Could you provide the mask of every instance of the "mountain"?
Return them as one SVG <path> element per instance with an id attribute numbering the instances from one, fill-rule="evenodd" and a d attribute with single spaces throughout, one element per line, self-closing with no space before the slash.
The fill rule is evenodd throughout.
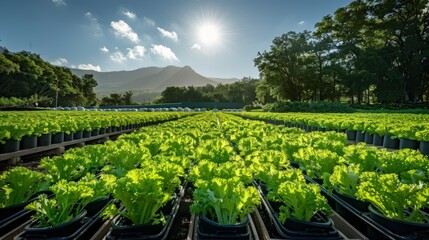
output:
<path id="1" fill-rule="evenodd" d="M 80 77 L 86 74 L 92 74 L 99 85 L 94 89 L 99 98 L 106 96 L 113 92 L 120 93 L 131 90 L 133 91 L 133 100 L 137 102 L 145 102 L 161 96 L 161 92 L 166 88 L 172 86 L 180 87 L 189 86 L 203 86 L 210 84 L 215 86 L 220 83 L 225 84 L 239 81 L 239 79 L 208 78 L 201 75 L 196 72 L 189 66 L 180 67 L 174 66 L 168 66 L 163 68 L 157 67 L 149 67 L 128 71 L 99 72 L 90 70 L 70 69 L 74 74 Z"/>
<path id="2" fill-rule="evenodd" d="M 127 71 L 99 72 L 90 70 L 70 69 L 74 74 L 81 77 L 85 74 L 93 74 L 99 85 L 95 88 L 96 92 L 118 92 L 131 90 L 136 91 L 151 91 L 162 92 L 166 87 L 173 86 L 181 87 L 184 86 L 204 86 L 208 84 L 215 85 L 222 83 L 228 83 L 234 81 L 230 79 L 208 78 L 197 73 L 189 66 L 180 67 L 174 66 L 168 66 L 163 68 L 155 67 L 150 67 Z"/>
<path id="3" fill-rule="evenodd" d="M 0 53 L 1 53 L 5 50 L 7 49 L 1 46 L 0 47 Z"/>

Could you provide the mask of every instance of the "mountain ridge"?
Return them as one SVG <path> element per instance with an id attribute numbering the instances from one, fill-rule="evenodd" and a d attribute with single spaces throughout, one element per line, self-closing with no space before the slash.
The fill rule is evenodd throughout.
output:
<path id="1" fill-rule="evenodd" d="M 95 89 L 96 92 L 121 92 L 131 90 L 140 90 L 145 91 L 149 90 L 162 92 L 167 87 L 174 86 L 178 87 L 191 86 L 204 86 L 208 84 L 214 85 L 232 83 L 241 80 L 236 78 L 220 78 L 206 77 L 196 72 L 189 66 L 180 67 L 171 65 L 164 67 L 146 67 L 133 70 L 128 70 L 104 72 L 99 72 L 92 70 L 70 69 L 74 74 L 80 77 L 86 74 L 93 74 L 98 85 Z"/>
<path id="2" fill-rule="evenodd" d="M 137 102 L 145 102 L 161 96 L 161 93 L 165 88 L 173 86 L 177 87 L 196 86 L 203 86 L 210 84 L 215 86 L 219 84 L 227 84 L 239 81 L 241 79 L 233 78 L 218 78 L 206 77 L 196 72 L 189 66 L 180 67 L 171 65 L 164 67 L 146 67 L 133 70 L 129 70 L 105 72 L 99 72 L 91 70 L 70 69 L 74 74 L 80 77 L 86 74 L 92 74 L 99 85 L 94 89 L 99 98 L 107 96 L 111 93 L 123 93 L 130 90 L 133 91 L 133 100 Z"/>

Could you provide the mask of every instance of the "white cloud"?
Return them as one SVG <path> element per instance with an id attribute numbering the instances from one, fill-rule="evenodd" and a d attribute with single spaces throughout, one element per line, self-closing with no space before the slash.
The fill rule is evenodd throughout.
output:
<path id="1" fill-rule="evenodd" d="M 113 61 L 120 63 L 121 63 L 126 60 L 126 59 L 121 51 L 117 50 L 119 51 L 117 51 L 110 55 L 110 59 Z"/>
<path id="2" fill-rule="evenodd" d="M 159 27 L 157 27 L 158 31 L 160 32 L 162 36 L 170 39 L 176 42 L 178 41 L 178 38 L 177 33 L 173 31 L 171 32 L 168 31 Z"/>
<path id="3" fill-rule="evenodd" d="M 109 51 L 109 49 L 105 46 L 102 47 L 104 48 L 100 48 L 100 51 L 105 52 L 103 53 L 108 53 Z"/>
<path id="4" fill-rule="evenodd" d="M 93 33 L 93 35 L 98 37 L 103 36 L 103 32 L 101 28 L 101 26 L 98 21 L 96 17 L 94 17 L 92 13 L 86 11 L 85 16 L 89 21 L 89 28 Z"/>
<path id="5" fill-rule="evenodd" d="M 302 21 L 298 22 L 298 25 L 302 25 L 306 22 L 305 21 Z"/>
<path id="6" fill-rule="evenodd" d="M 149 26 L 154 27 L 156 25 L 155 21 L 149 18 L 145 17 L 144 18 L 144 22 Z"/>
<path id="7" fill-rule="evenodd" d="M 138 45 L 132 48 L 127 48 L 128 51 L 127 56 L 130 59 L 138 59 L 144 57 L 144 54 L 146 50 L 143 46 Z"/>
<path id="8" fill-rule="evenodd" d="M 138 36 L 128 24 L 122 20 L 120 20 L 116 22 L 114 21 L 111 22 L 111 26 L 115 31 L 115 35 L 119 36 L 123 38 L 126 38 L 135 43 L 137 43 L 140 41 Z"/>
<path id="9" fill-rule="evenodd" d="M 176 56 L 174 52 L 169 48 L 165 46 L 161 45 L 152 45 L 152 47 L 150 50 L 152 54 L 157 55 L 167 60 L 174 61 L 172 60 L 179 61 L 180 61 Z"/>
<path id="10" fill-rule="evenodd" d="M 101 70 L 101 69 L 99 65 L 95 66 L 91 64 L 79 64 L 78 67 L 78 69 L 85 70 L 92 70 L 100 72 Z"/>
<path id="11" fill-rule="evenodd" d="M 64 66 L 68 63 L 67 59 L 63 58 L 59 58 L 49 63 L 53 64 L 52 65 L 60 66 Z"/>
<path id="12" fill-rule="evenodd" d="M 57 6 L 66 6 L 67 5 L 65 0 L 52 0 L 53 3 Z"/>
<path id="13" fill-rule="evenodd" d="M 131 13 L 128 9 L 127 11 L 123 11 L 122 14 L 123 14 L 129 18 L 133 20 L 136 18 L 136 14 L 132 12 Z"/>
<path id="14" fill-rule="evenodd" d="M 193 44 L 194 45 L 190 48 L 193 49 L 201 50 L 201 46 L 197 43 Z"/>

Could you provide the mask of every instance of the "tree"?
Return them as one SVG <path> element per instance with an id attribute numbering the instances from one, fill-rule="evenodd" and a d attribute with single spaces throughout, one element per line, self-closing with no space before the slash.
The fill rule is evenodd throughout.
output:
<path id="1" fill-rule="evenodd" d="M 97 103 L 97 99 L 94 90 L 95 87 L 98 86 L 97 82 L 94 78 L 93 74 L 86 74 L 82 76 L 83 85 L 82 86 L 82 91 L 87 100 L 85 105 L 90 106 L 96 105 Z"/>
<path id="2" fill-rule="evenodd" d="M 133 104 L 132 97 L 133 93 L 132 90 L 128 90 L 130 91 L 126 91 L 123 96 L 122 98 L 125 105 L 129 105 Z"/>
<path id="3" fill-rule="evenodd" d="M 259 70 L 262 79 L 267 83 L 270 88 L 271 93 L 278 100 L 284 100 L 288 99 L 294 101 L 300 101 L 303 97 L 303 80 L 304 62 L 307 54 L 309 54 L 311 47 L 309 43 L 310 32 L 306 31 L 301 33 L 289 32 L 281 36 L 274 39 L 270 51 L 265 51 L 262 53 L 258 53 L 258 56 L 254 60 L 255 65 Z"/>

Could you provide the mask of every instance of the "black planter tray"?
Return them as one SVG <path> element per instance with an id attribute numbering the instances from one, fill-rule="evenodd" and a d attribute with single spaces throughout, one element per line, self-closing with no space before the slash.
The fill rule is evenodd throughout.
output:
<path id="1" fill-rule="evenodd" d="M 86 208 L 86 212 L 85 216 L 77 221 L 71 225 L 61 224 L 65 225 L 52 231 L 49 230 L 49 228 L 34 228 L 34 223 L 27 226 L 21 234 L 15 238 L 16 240 L 45 239 L 72 240 L 70 239 L 84 240 L 89 239 L 98 229 L 103 223 L 102 219 L 100 217 L 101 212 L 110 204 L 113 200 L 109 198 L 104 198 L 99 200 L 98 200 Z"/>
<path id="2" fill-rule="evenodd" d="M 19 211 L 12 215 L 10 215 L 0 220 L 0 236 L 2 236 L 16 228 L 22 224 L 28 221 L 33 213 L 31 212 L 33 211 L 22 209 L 24 210 Z"/>
<path id="3" fill-rule="evenodd" d="M 336 209 L 337 213 L 341 215 L 344 219 L 353 225 L 359 231 L 370 239 L 385 240 L 400 240 L 429 239 L 429 228 L 427 232 L 415 232 L 411 234 L 404 236 L 399 235 L 394 233 L 377 222 L 370 216 L 369 210 L 365 211 L 361 211 L 346 201 L 345 201 L 338 196 L 334 194 L 329 194 L 327 190 L 323 186 L 319 184 L 322 193 L 328 200 L 331 206 Z M 307 176 L 304 176 L 308 182 L 317 183 L 317 182 Z"/>
<path id="4" fill-rule="evenodd" d="M 315 223 L 316 228 L 310 227 L 309 229 L 302 231 L 298 231 L 291 229 L 287 227 L 279 221 L 278 217 L 278 213 L 272 211 L 275 209 L 270 204 L 267 198 L 262 193 L 261 196 L 262 203 L 271 219 L 274 226 L 280 236 L 287 239 L 298 239 L 302 240 L 313 239 L 324 239 L 329 240 L 344 239 L 340 234 L 333 226 L 331 220 L 326 218 L 319 214 L 318 218 L 327 220 L 327 224 L 321 223 L 322 224 Z M 320 229 L 316 226 L 319 225 Z M 297 225 L 300 225 L 298 221 Z"/>
<path id="5" fill-rule="evenodd" d="M 366 221 L 367 223 L 368 233 L 368 237 L 371 239 L 379 239 L 410 240 L 429 239 L 429 229 L 417 232 L 412 232 L 406 235 L 400 235 L 396 233 L 393 232 L 375 220 L 372 213 L 363 213 L 362 216 Z M 404 228 L 407 226 L 404 226 L 400 228 Z M 398 229 L 401 230 L 403 229 Z"/>
<path id="6" fill-rule="evenodd" d="M 23 203 L 0 209 L 0 216 L 2 216 L 0 219 L 0 236 L 1 236 L 13 229 L 28 221 L 33 213 L 32 211 L 25 209 L 25 206 L 32 202 L 36 200 L 38 195 L 43 193 L 48 195 L 49 198 L 53 196 L 52 192 L 48 191 L 40 191 L 34 194 L 33 194 L 31 198 L 27 201 Z"/>

